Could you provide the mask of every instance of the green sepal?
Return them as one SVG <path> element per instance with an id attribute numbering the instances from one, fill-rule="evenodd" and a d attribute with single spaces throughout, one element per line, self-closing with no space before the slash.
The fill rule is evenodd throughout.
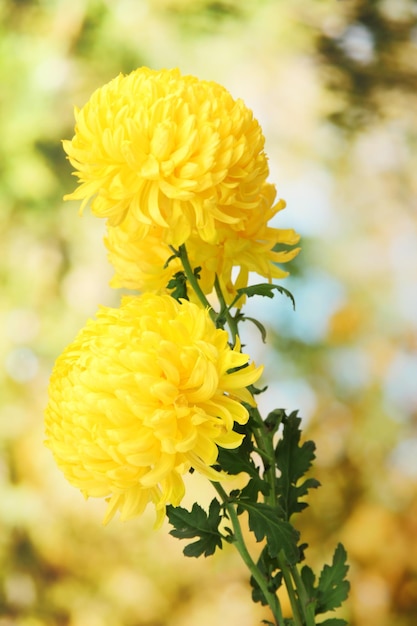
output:
<path id="1" fill-rule="evenodd" d="M 210 504 L 208 514 L 195 502 L 190 512 L 181 507 L 167 506 L 167 516 L 170 522 L 175 528 L 169 532 L 173 536 L 182 539 L 187 539 L 199 537 L 197 541 L 191 543 L 186 546 L 183 551 L 184 555 L 190 557 L 209 556 L 215 552 L 216 548 L 222 548 L 222 541 L 223 537 L 219 530 L 219 526 L 222 519 L 220 514 L 221 506 L 215 497 Z"/>

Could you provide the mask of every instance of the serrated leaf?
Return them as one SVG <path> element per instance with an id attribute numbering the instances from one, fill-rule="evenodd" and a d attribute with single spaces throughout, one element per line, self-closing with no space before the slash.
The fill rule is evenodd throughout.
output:
<path id="1" fill-rule="evenodd" d="M 254 285 L 238 289 L 237 293 L 240 298 L 243 295 L 250 297 L 257 295 L 273 298 L 275 294 L 274 295 L 274 291 L 277 291 L 282 294 L 287 296 L 291 301 L 295 311 L 295 300 L 293 296 L 290 291 L 282 287 L 283 286 L 267 283 L 261 283 Z"/>
<path id="2" fill-rule="evenodd" d="M 233 449 L 219 448 L 218 456 L 216 466 L 230 474 L 235 475 L 242 473 L 248 474 L 250 480 L 240 493 L 240 497 L 246 499 L 256 502 L 259 491 L 266 496 L 269 492 L 270 488 L 267 482 L 263 480 L 255 463 L 251 455 L 253 451 L 253 443 L 251 437 L 247 434 L 238 449 Z M 238 513 L 242 512 L 238 508 Z"/>
<path id="3" fill-rule="evenodd" d="M 291 483 L 295 483 L 299 479 L 308 471 L 315 457 L 315 444 L 311 441 L 304 442 L 302 446 L 299 446 L 301 435 L 301 430 L 299 427 L 302 419 L 297 416 L 296 410 L 288 416 L 284 415 L 282 419 L 284 426 L 283 435 L 276 447 L 276 454 L 279 469 L 286 472 L 288 479 Z"/>
<path id="4" fill-rule="evenodd" d="M 311 441 L 307 441 L 300 445 L 301 432 L 300 427 L 301 419 L 297 417 L 296 411 L 282 418 L 283 428 L 282 436 L 275 449 L 276 464 L 281 473 L 277 480 L 278 501 L 286 512 L 288 521 L 292 514 L 301 511 L 308 505 L 304 502 L 300 502 L 299 498 L 305 496 L 310 488 L 315 488 L 319 486 L 319 482 L 313 478 L 309 478 L 300 484 L 299 481 L 310 468 L 315 456 L 315 444 Z"/>
<path id="5" fill-rule="evenodd" d="M 245 321 L 246 320 L 252 322 L 258 329 L 261 335 L 262 343 L 266 343 L 267 334 L 266 330 L 264 326 L 260 321 L 255 318 L 254 318 L 247 316 L 241 316 L 241 321 Z"/>
<path id="6" fill-rule="evenodd" d="M 186 275 L 184 271 L 177 271 L 169 281 L 167 285 L 167 289 L 171 291 L 171 296 L 177 300 L 184 299 L 188 300 L 187 281 Z M 196 267 L 193 271 L 195 277 L 198 279 L 200 278 L 201 267 Z M 167 261 L 164 267 L 165 269 L 171 260 L 177 258 L 179 254 L 173 254 Z"/>
<path id="7" fill-rule="evenodd" d="M 221 469 L 232 475 L 236 475 L 243 472 L 249 474 L 250 476 L 257 477 L 259 473 L 250 454 L 253 452 L 253 444 L 250 436 L 245 436 L 239 448 L 235 449 L 228 449 L 219 447 L 218 455 L 216 465 Z"/>
<path id="8" fill-rule="evenodd" d="M 346 599 L 348 595 L 350 587 L 349 583 L 345 578 L 349 567 L 346 562 L 347 555 L 343 545 L 339 543 L 334 554 L 332 564 L 324 566 L 319 578 L 317 593 L 317 613 L 322 613 L 333 610 L 341 605 Z"/>
<path id="9" fill-rule="evenodd" d="M 228 450 L 220 447 L 216 463 L 216 467 L 226 472 L 231 475 L 236 475 L 243 472 L 253 476 L 257 472 L 250 460 L 243 455 L 239 455 L 239 453 L 234 450 Z"/>
<path id="10" fill-rule="evenodd" d="M 240 500 L 238 504 L 248 512 L 250 529 L 254 534 L 258 542 L 266 538 L 269 553 L 271 557 L 276 557 L 282 551 L 283 551 L 289 563 L 294 564 L 299 561 L 299 551 L 297 545 L 299 534 L 292 525 L 282 519 L 283 511 L 278 507 L 273 508 L 263 503 L 257 503 L 242 501 Z"/>
<path id="11" fill-rule="evenodd" d="M 329 618 L 324 621 L 319 623 L 318 626 L 347 626 L 348 624 L 349 623 L 345 620 L 340 618 Z"/>
<path id="12" fill-rule="evenodd" d="M 222 536 L 219 530 L 219 525 L 221 521 L 220 511 L 221 507 L 217 499 L 213 499 L 210 505 L 208 514 L 195 502 L 190 512 L 181 507 L 174 507 L 171 505 L 167 507 L 167 514 L 169 521 L 175 528 L 169 532 L 176 538 L 185 539 L 200 537 L 197 541 L 193 542 L 185 547 L 183 551 L 184 555 L 191 557 L 208 556 L 214 553 L 217 547 L 222 548 Z"/>
<path id="13" fill-rule="evenodd" d="M 170 280 L 167 285 L 167 289 L 171 291 L 171 296 L 177 300 L 182 299 L 188 299 L 187 288 L 187 279 L 183 270 L 175 273 L 173 277 Z"/>
<path id="14" fill-rule="evenodd" d="M 313 478 L 308 478 L 301 484 L 293 488 L 290 499 L 290 510 L 293 512 L 291 513 L 300 512 L 308 507 L 308 503 L 304 501 L 300 501 L 299 499 L 307 494 L 309 489 L 313 488 L 317 488 L 320 486 L 320 482 Z"/>
<path id="15" fill-rule="evenodd" d="M 250 479 L 246 485 L 240 492 L 239 501 L 245 501 L 256 502 L 258 498 L 258 494 L 261 493 L 265 496 L 269 495 L 270 490 L 270 486 L 264 481 L 259 477 L 255 477 Z M 239 515 L 242 512 L 240 507 L 238 506 L 237 511 Z"/>

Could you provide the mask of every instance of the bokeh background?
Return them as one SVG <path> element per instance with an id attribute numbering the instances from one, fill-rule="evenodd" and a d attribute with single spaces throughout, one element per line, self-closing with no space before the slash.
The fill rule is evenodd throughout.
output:
<path id="1" fill-rule="evenodd" d="M 295 228 L 302 234 L 303 250 L 284 285 L 296 295 L 296 313 L 285 298 L 250 303 L 269 330 L 267 347 L 255 333 L 248 332 L 248 351 L 266 364 L 267 391 L 261 400 L 264 412 L 276 406 L 300 410 L 307 435 L 318 444 L 314 473 L 323 486 L 311 495 L 309 509 L 296 521 L 310 545 L 307 556 L 313 567 L 329 559 L 338 540 L 348 549 L 352 592 L 342 613 L 352 626 L 414 626 L 417 622 L 417 153 L 417 1 L 409 0 L 0 0 L 0 482 L 0 626 L 201 626 L 224 625 L 255 626 L 269 614 L 251 602 L 246 570 L 230 547 L 208 559 L 185 559 L 180 542 L 170 537 L 168 524 L 155 533 L 152 513 L 138 520 L 101 526 L 105 503 L 88 501 L 65 482 L 43 445 L 43 412 L 49 375 L 56 357 L 101 304 L 117 304 L 121 295 L 107 286 L 112 273 L 102 245 L 103 223 L 87 214 L 79 219 L 77 203 L 63 203 L 62 196 L 76 185 L 59 141 L 73 135 L 73 105 L 82 106 L 93 90 L 118 74 L 145 65 L 155 68 L 178 66 L 183 72 L 219 82 L 251 107 L 264 128 L 272 180 L 289 205 L 276 224 Z M 208 502 L 212 496 L 204 482 L 193 476 L 186 501 Z"/>

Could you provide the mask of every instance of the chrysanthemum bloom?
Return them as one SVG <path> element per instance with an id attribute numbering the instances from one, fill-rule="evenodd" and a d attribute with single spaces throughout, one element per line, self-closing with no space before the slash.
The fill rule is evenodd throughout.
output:
<path id="1" fill-rule="evenodd" d="M 74 341 L 57 360 L 51 379 L 46 417 L 46 443 L 69 482 L 80 489 L 86 497 L 104 497 L 109 501 L 105 521 L 109 521 L 118 509 L 125 521 L 142 513 L 149 502 L 153 502 L 157 511 L 157 523 L 163 522 L 166 504 L 178 505 L 184 494 L 183 476 L 191 467 L 217 481 L 223 477 L 213 467 L 218 457 L 218 447 L 237 448 L 243 437 L 233 430 L 235 423 L 246 424 L 249 413 L 241 401 L 253 405 L 253 399 L 246 387 L 259 379 L 262 369 L 248 363 L 249 356 L 229 347 L 227 332 L 215 328 L 206 310 L 190 302 L 178 302 L 169 296 L 148 294 L 126 298 L 119 309 L 101 307 L 95 320 L 90 320 Z"/>
<path id="2" fill-rule="evenodd" d="M 246 211 L 245 218 L 240 225 L 223 224 L 217 228 L 217 243 L 210 243 L 203 240 L 195 228 L 186 242 L 187 251 L 192 268 L 201 267 L 200 278 L 200 285 L 204 293 L 209 294 L 213 289 L 216 274 L 227 302 L 232 302 L 238 288 L 247 286 L 250 272 L 255 272 L 270 281 L 274 278 L 283 278 L 289 274 L 278 265 L 291 260 L 299 252 L 299 248 L 278 252 L 272 250 L 277 243 L 293 246 L 299 241 L 299 236 L 294 230 L 273 228 L 268 224 L 276 213 L 286 207 L 283 199 L 274 205 L 275 187 L 265 182 L 256 207 Z M 108 226 L 108 232 L 105 240 L 109 253 L 109 259 L 115 270 L 111 285 L 116 288 L 121 287 L 143 291 L 163 292 L 172 276 L 182 269 L 179 259 L 174 259 L 166 266 L 166 262 L 172 255 L 172 251 L 164 241 L 164 227 L 154 225 L 144 237 L 134 216 L 129 215 L 119 226 Z M 238 268 L 237 276 L 233 272 L 234 268 Z"/>
<path id="3" fill-rule="evenodd" d="M 252 112 L 240 99 L 234 100 L 225 88 L 213 82 L 200 80 L 192 76 L 182 76 L 178 69 L 157 71 L 146 68 L 140 68 L 127 75 L 121 75 L 95 91 L 84 107 L 75 111 L 76 120 L 75 137 L 63 144 L 81 185 L 65 199 L 82 199 L 82 209 L 90 198 L 93 214 L 107 218 L 112 226 L 119 224 L 132 212 L 144 236 L 153 225 L 163 227 L 164 242 L 177 247 L 187 241 L 193 230 L 197 230 L 201 239 L 209 243 L 217 243 L 219 226 L 230 225 L 241 231 L 247 219 L 247 213 L 258 206 L 264 183 L 269 173 L 262 131 Z"/>

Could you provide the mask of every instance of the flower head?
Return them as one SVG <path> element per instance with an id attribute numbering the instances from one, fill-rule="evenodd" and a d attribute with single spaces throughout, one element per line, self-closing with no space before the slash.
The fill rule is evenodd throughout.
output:
<path id="1" fill-rule="evenodd" d="M 298 254 L 299 248 L 278 252 L 274 251 L 274 246 L 279 243 L 294 246 L 299 240 L 299 236 L 294 230 L 273 228 L 267 223 L 286 205 L 282 199 L 274 206 L 275 190 L 273 185 L 265 183 L 260 194 L 256 208 L 247 211 L 244 220 L 239 228 L 230 224 L 223 224 L 217 228 L 217 243 L 211 243 L 203 240 L 197 231 L 192 232 L 186 243 L 188 257 L 193 268 L 200 267 L 200 286 L 205 294 L 209 294 L 213 289 L 216 275 L 218 277 L 225 299 L 229 303 L 234 299 L 238 288 L 247 286 L 250 272 L 255 272 L 271 281 L 274 278 L 283 278 L 289 274 L 277 264 L 287 263 Z M 172 258 L 172 251 L 164 240 L 165 230 L 162 226 L 153 226 L 145 236 L 136 219 L 130 214 L 119 226 L 108 226 L 105 242 L 109 252 L 109 259 L 116 272 L 111 283 L 114 288 L 122 287 L 158 293 L 164 292 L 168 282 L 174 274 L 182 269 L 179 259 Z M 238 267 L 238 274 L 234 274 L 234 269 Z"/>
<path id="2" fill-rule="evenodd" d="M 177 247 L 186 241 L 193 231 L 197 231 L 201 239 L 210 243 L 216 243 L 218 227 L 228 225 L 241 230 L 247 218 L 247 213 L 257 207 L 261 191 L 269 172 L 264 147 L 264 138 L 259 124 L 241 100 L 234 100 L 225 88 L 213 82 L 200 80 L 192 76 L 182 76 L 178 69 L 157 71 L 142 67 L 127 75 L 121 75 L 95 91 L 82 110 L 76 109 L 75 137 L 63 144 L 81 185 L 65 199 L 83 199 L 82 208 L 92 197 L 92 210 L 97 216 L 106 217 L 112 226 L 120 224 L 131 212 L 145 235 L 153 225 L 166 229 L 164 241 Z"/>
<path id="3" fill-rule="evenodd" d="M 191 467 L 216 481 L 223 477 L 213 467 L 218 457 L 218 447 L 237 448 L 243 437 L 234 430 L 234 423 L 245 424 L 249 414 L 242 402 L 254 404 L 247 387 L 258 379 L 262 369 L 248 363 L 249 356 L 229 347 L 227 332 L 214 326 L 206 310 L 188 301 L 178 302 L 169 296 L 148 294 L 126 298 L 119 309 L 101 307 L 95 320 L 91 319 L 58 359 L 51 377 L 46 415 L 46 443 L 69 482 L 80 489 L 86 497 L 103 497 L 108 500 L 107 521 L 119 510 L 124 520 L 141 514 L 150 501 L 156 506 L 158 523 L 164 518 L 166 504 L 178 505 L 184 494 L 183 476 Z"/>

